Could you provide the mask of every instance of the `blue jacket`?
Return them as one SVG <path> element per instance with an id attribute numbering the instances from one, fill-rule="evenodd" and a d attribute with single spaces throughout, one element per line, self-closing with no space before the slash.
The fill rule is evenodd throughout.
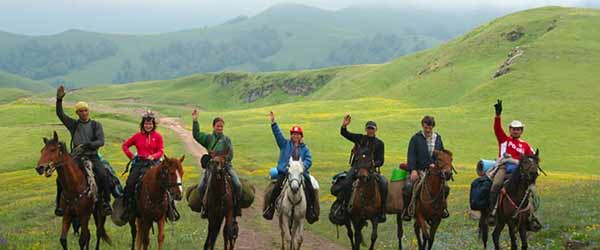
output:
<path id="1" fill-rule="evenodd" d="M 294 149 L 294 145 L 292 141 L 284 137 L 277 123 L 273 123 L 271 126 L 274 137 L 280 150 L 280 153 L 277 165 L 277 169 L 279 173 L 279 175 L 283 175 L 287 174 L 287 168 Z M 298 152 L 300 157 L 303 162 L 304 168 L 304 175 L 308 177 L 309 170 L 312 164 L 312 157 L 309 148 L 304 143 L 300 143 Z"/>

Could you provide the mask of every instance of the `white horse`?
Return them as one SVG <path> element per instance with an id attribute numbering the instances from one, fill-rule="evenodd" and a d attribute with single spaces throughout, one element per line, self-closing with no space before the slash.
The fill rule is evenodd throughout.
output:
<path id="1" fill-rule="evenodd" d="M 301 159 L 297 161 L 290 159 L 286 180 L 283 184 L 283 188 L 276 207 L 279 215 L 279 223 L 281 231 L 282 243 L 281 250 L 297 250 L 301 248 L 303 237 L 304 223 L 307 207 L 307 203 L 304 191 L 304 179 L 303 175 L 304 167 Z"/>

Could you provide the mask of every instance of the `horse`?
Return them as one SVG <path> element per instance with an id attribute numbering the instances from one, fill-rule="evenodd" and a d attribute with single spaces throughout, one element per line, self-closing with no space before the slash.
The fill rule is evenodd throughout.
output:
<path id="1" fill-rule="evenodd" d="M 357 166 L 357 178 L 353 184 L 353 189 L 350 200 L 350 205 L 349 209 L 350 215 L 350 220 L 346 224 L 346 226 L 353 250 L 360 250 L 360 245 L 364 243 L 362 232 L 363 227 L 367 225 L 367 221 L 371 221 L 372 227 L 370 250 L 374 249 L 374 246 L 377 239 L 378 214 L 382 212 L 382 199 L 374 169 L 371 164 L 360 164 L 360 160 Z M 354 228 L 354 236 L 352 236 L 352 231 Z"/>
<path id="2" fill-rule="evenodd" d="M 205 195 L 207 199 L 205 203 L 207 211 L 209 226 L 208 235 L 205 241 L 204 250 L 214 249 L 218 233 L 225 219 L 225 224 L 223 228 L 224 246 L 224 250 L 234 249 L 239 229 L 234 214 L 234 191 L 231 178 L 225 169 L 226 163 L 226 157 L 228 154 L 228 149 L 224 154 L 218 155 L 214 155 L 211 159 L 207 169 L 208 179 L 208 188 Z"/>
<path id="3" fill-rule="evenodd" d="M 452 164 L 452 152 L 445 150 L 436 150 L 432 153 L 435 159 L 434 167 L 427 168 L 417 199 L 415 201 L 415 216 L 414 231 L 416 236 L 419 249 L 432 249 L 437 229 L 442 219 L 442 213 L 446 205 L 446 192 L 445 190 L 446 182 L 452 178 L 453 165 Z"/>
<path id="4" fill-rule="evenodd" d="M 149 232 L 155 221 L 158 226 L 158 249 L 161 250 L 165 238 L 164 229 L 166 221 L 167 211 L 171 199 L 182 200 L 182 178 L 184 173 L 182 163 L 186 157 L 184 155 L 179 159 L 164 156 L 163 162 L 148 170 L 142 178 L 140 185 L 139 195 L 137 197 L 137 213 L 135 219 L 135 231 L 132 226 L 132 239 L 135 243 L 135 249 L 142 250 L 147 250 L 149 246 Z M 137 233 L 141 233 L 138 237 Z"/>
<path id="5" fill-rule="evenodd" d="M 71 223 L 75 220 L 79 221 L 81 232 L 79 240 L 80 249 L 89 249 L 90 231 L 88 226 L 90 217 L 93 213 L 97 232 L 96 250 L 99 250 L 100 240 L 104 241 L 111 246 L 113 244 L 104 227 L 106 216 L 102 215 L 99 204 L 96 207 L 92 191 L 87 181 L 83 170 L 79 166 L 76 160 L 67 152 L 67 148 L 65 143 L 60 141 L 55 130 L 51 139 L 43 138 L 44 146 L 41 151 L 41 156 L 37 164 L 36 170 L 39 175 L 44 175 L 50 178 L 56 169 L 60 183 L 63 189 L 59 204 L 65 212 L 63 216 L 60 239 L 60 243 L 63 249 L 67 250 L 67 236 Z"/>
<path id="6" fill-rule="evenodd" d="M 521 242 L 521 249 L 525 250 L 528 249 L 527 236 L 527 221 L 532 209 L 532 202 L 530 201 L 531 193 L 530 185 L 535 184 L 536 180 L 539 175 L 538 170 L 540 169 L 539 162 L 539 150 L 536 150 L 535 155 L 526 155 L 522 157 L 516 170 L 510 177 L 508 181 L 501 190 L 499 197 L 497 211 L 495 221 L 495 227 L 492 235 L 495 249 L 500 249 L 499 242 L 500 235 L 506 224 L 508 224 L 512 250 L 517 250 L 517 241 L 516 234 L 518 229 Z M 484 240 L 484 246 L 487 244 Z"/>
<path id="7" fill-rule="evenodd" d="M 303 186 L 305 185 L 303 175 L 304 167 L 301 160 L 297 161 L 290 159 L 286 180 L 283 185 L 283 189 L 277 206 L 279 217 L 279 224 L 281 231 L 282 250 L 300 250 L 303 240 L 304 221 L 307 210 L 307 203 Z"/>

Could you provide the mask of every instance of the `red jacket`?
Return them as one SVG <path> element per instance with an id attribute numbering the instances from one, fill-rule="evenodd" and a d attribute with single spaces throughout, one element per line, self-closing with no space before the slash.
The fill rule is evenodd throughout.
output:
<path id="1" fill-rule="evenodd" d="M 506 134 L 502 127 L 501 120 L 501 116 L 496 116 L 494 122 L 494 130 L 499 146 L 499 150 L 498 157 L 502 156 L 505 152 L 506 153 L 510 154 L 514 159 L 519 160 L 521 159 L 521 155 L 533 155 L 534 152 L 530 145 L 525 141 L 520 139 L 513 138 Z"/>
<path id="2" fill-rule="evenodd" d="M 158 160 L 163 156 L 164 148 L 163 139 L 161 135 L 156 131 L 152 131 L 149 135 L 145 134 L 147 133 L 139 132 L 135 134 L 123 143 L 122 149 L 129 159 L 133 159 L 134 155 L 129 149 L 132 145 L 136 147 L 138 157 L 145 159 L 151 155 L 153 156 L 154 160 Z"/>

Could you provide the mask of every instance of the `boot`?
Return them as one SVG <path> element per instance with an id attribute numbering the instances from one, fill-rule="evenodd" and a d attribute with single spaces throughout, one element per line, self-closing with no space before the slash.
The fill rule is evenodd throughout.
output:
<path id="1" fill-rule="evenodd" d="M 378 223 L 383 223 L 385 222 L 387 218 L 386 219 L 386 214 L 385 212 L 381 212 L 378 216 L 377 214 L 377 219 Z"/>
<path id="2" fill-rule="evenodd" d="M 448 218 L 450 216 L 447 208 L 444 208 L 442 212 L 442 219 Z"/>
<path id="3" fill-rule="evenodd" d="M 236 217 L 240 217 L 242 216 L 241 207 L 239 205 L 239 199 L 235 198 L 234 207 L 234 216 Z"/>
<path id="4" fill-rule="evenodd" d="M 496 223 L 495 222 L 496 204 L 498 199 L 498 192 L 491 192 L 490 194 L 489 203 L 489 207 L 488 209 L 490 212 L 488 216 L 487 221 L 488 225 L 492 226 Z"/>
<path id="5" fill-rule="evenodd" d="M 526 228 L 527 231 L 536 232 L 540 231 L 542 227 L 541 223 L 536 216 L 532 214 L 532 215 L 528 217 Z"/>
<path id="6" fill-rule="evenodd" d="M 55 200 L 55 207 L 54 214 L 57 216 L 61 217 L 64 215 L 64 211 L 60 206 L 60 199 L 62 191 L 62 186 L 61 188 L 60 184 L 57 178 L 56 182 L 57 188 L 57 192 Z"/>
<path id="7" fill-rule="evenodd" d="M 263 213 L 263 218 L 267 220 L 272 220 L 274 215 L 275 209 L 275 204 L 277 199 L 281 192 L 281 187 L 283 184 L 283 179 L 279 179 L 281 180 L 278 180 L 273 189 L 272 192 L 270 199 L 269 204 Z"/>

